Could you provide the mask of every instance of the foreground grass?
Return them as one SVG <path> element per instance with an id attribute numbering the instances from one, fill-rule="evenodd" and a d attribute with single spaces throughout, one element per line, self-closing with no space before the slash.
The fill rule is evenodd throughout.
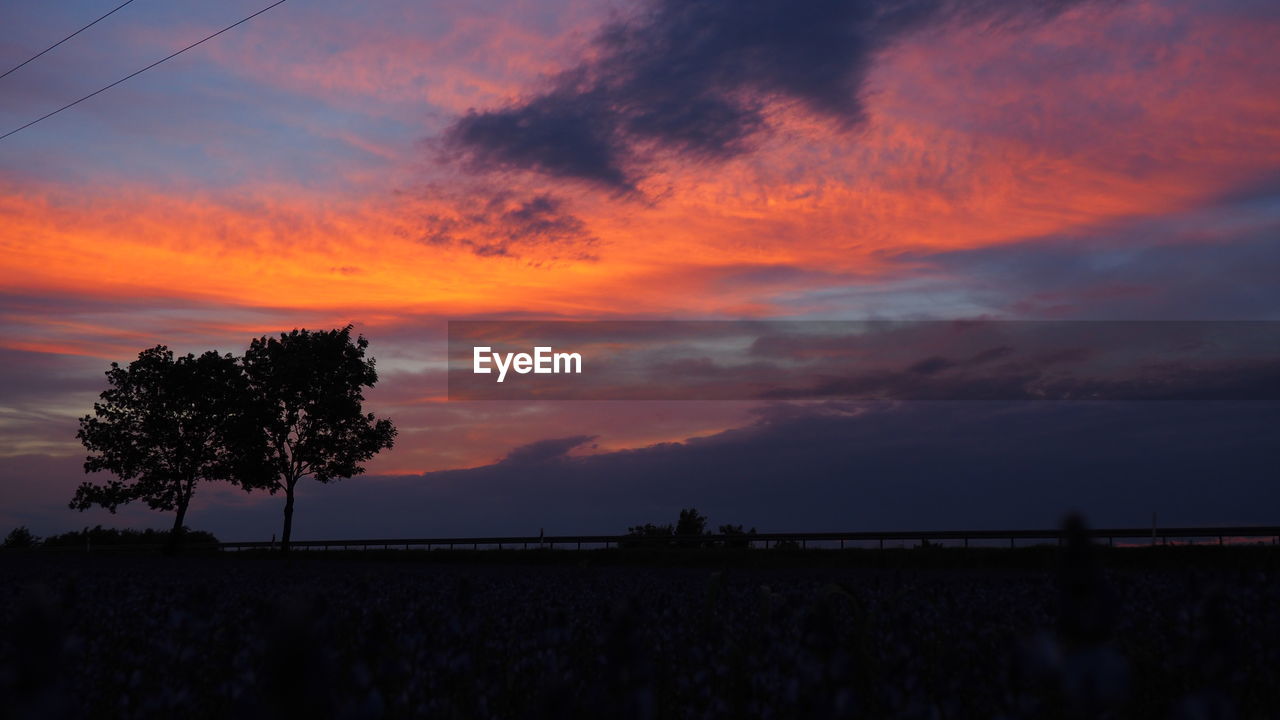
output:
<path id="1" fill-rule="evenodd" d="M 260 552 L 186 556 L 36 553 L 0 554 L 4 585 L 0 593 L 0 682 L 8 714 L 20 717 L 253 717 L 257 716 L 506 718 L 1118 717 L 1270 716 L 1280 704 L 1280 621 L 1276 611 L 1280 589 L 1269 548 L 1204 548 L 1099 551 L 1085 559 L 1050 548 L 983 550 L 735 552 L 666 550 L 295 553 L 286 558 Z"/>

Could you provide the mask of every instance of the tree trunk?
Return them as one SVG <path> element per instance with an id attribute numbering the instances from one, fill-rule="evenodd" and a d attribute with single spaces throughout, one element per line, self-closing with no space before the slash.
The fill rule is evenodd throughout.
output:
<path id="1" fill-rule="evenodd" d="M 294 508 L 294 492 L 295 482 L 288 482 L 285 487 L 286 495 L 286 500 L 284 508 L 284 520 L 281 544 L 281 550 L 287 552 L 290 547 L 290 542 L 293 512 Z"/>
<path id="2" fill-rule="evenodd" d="M 174 524 L 167 543 L 166 551 L 170 553 L 175 553 L 180 548 L 184 525 L 185 515 L 187 511 L 189 502 L 189 497 L 185 500 L 180 502 L 178 506 Z"/>

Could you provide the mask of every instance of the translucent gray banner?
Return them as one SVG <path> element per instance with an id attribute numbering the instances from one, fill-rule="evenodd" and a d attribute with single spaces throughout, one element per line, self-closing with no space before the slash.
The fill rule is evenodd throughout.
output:
<path id="1" fill-rule="evenodd" d="M 449 400 L 657 400 L 839 399 L 925 401 L 1041 401 L 1280 400 L 1280 323 L 1265 321 L 971 321 L 451 321 L 448 329 Z"/>

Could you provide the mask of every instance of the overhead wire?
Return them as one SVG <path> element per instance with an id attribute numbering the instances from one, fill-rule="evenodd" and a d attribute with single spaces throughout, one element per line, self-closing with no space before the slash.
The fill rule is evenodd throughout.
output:
<path id="1" fill-rule="evenodd" d="M 5 77 L 52 50 L 103 20 L 110 16 L 119 10 L 132 3 L 135 0 L 127 0 L 118 6 L 67 36 L 24 61 L 6 71 L 0 75 L 0 79 Z"/>
<path id="2" fill-rule="evenodd" d="M 198 46 L 282 4 L 288 0 L 277 0 L 277 1 L 246 17 L 178 50 L 163 58 L 154 62 L 78 99 L 41 116 L 0 136 L 1 141 L 21 131 L 58 114 L 114 87 Z"/>

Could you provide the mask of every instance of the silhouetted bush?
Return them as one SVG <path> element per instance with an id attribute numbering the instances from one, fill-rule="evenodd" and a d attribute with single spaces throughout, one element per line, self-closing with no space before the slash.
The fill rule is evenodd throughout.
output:
<path id="1" fill-rule="evenodd" d="M 620 543 L 620 547 L 661 547 L 670 545 L 674 532 L 673 526 L 669 524 L 657 525 L 649 523 L 639 526 L 628 527 L 627 538 Z"/>
<path id="2" fill-rule="evenodd" d="M 676 525 L 666 524 L 656 525 L 652 523 L 628 528 L 628 537 L 620 543 L 622 547 L 655 547 L 672 546 L 685 548 L 708 547 L 714 544 L 707 537 L 707 529 L 708 518 L 695 508 L 685 508 L 680 511 Z M 741 526 L 726 526 L 721 528 L 735 528 L 741 533 Z"/>
<path id="3" fill-rule="evenodd" d="M 32 534 L 26 526 L 20 526 L 13 529 L 6 537 L 1 547 L 5 549 L 26 549 L 34 547 L 40 543 L 40 539 Z"/>
<path id="4" fill-rule="evenodd" d="M 756 530 L 753 526 L 749 531 L 744 531 L 743 525 L 721 525 L 718 530 L 720 535 L 726 536 L 723 542 L 725 547 L 730 548 L 744 548 L 749 547 L 751 538 L 756 534 Z"/>
<path id="5" fill-rule="evenodd" d="M 701 538 L 706 534 L 707 517 L 698 512 L 696 508 L 685 508 L 680 511 L 674 534 L 676 542 L 680 547 L 705 547 L 708 543 Z"/>
<path id="6" fill-rule="evenodd" d="M 695 536 L 705 534 L 707 522 L 707 517 L 698 512 L 696 508 L 681 509 L 675 529 L 675 534 L 679 536 Z"/>
<path id="7" fill-rule="evenodd" d="M 148 529 L 143 530 L 106 528 L 99 525 L 82 531 L 74 531 L 48 537 L 42 542 L 45 547 L 85 548 L 104 547 L 164 547 L 171 541 L 171 531 Z M 193 530 L 184 527 L 181 536 L 184 547 L 195 548 L 215 544 L 219 541 L 213 534 L 206 531 Z"/>

